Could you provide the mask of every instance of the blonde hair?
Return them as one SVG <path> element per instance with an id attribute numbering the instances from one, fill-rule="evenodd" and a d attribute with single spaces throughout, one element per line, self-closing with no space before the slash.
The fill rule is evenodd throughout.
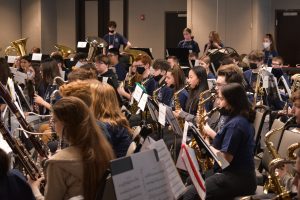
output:
<path id="1" fill-rule="evenodd" d="M 128 129 L 129 132 L 131 132 L 130 126 L 128 121 L 125 116 L 121 111 L 116 93 L 113 87 L 106 83 L 101 83 L 98 81 L 89 81 L 90 83 L 90 87 L 92 95 L 92 108 L 94 112 L 95 117 L 99 120 L 116 126 L 123 126 Z"/>

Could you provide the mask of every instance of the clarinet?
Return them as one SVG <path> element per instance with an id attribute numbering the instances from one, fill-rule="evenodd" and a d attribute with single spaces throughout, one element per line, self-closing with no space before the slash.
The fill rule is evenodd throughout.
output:
<path id="1" fill-rule="evenodd" d="M 9 93 L 2 83 L 0 81 L 0 95 L 3 99 L 12 112 L 13 112 L 21 126 L 24 130 L 30 132 L 34 132 L 34 131 L 33 127 L 29 124 L 28 123 L 22 115 L 17 107 L 14 103 Z M 29 136 L 28 137 L 33 146 L 36 150 L 40 156 L 47 158 L 48 158 L 48 148 L 39 137 L 35 135 L 29 134 Z"/>
<path id="2" fill-rule="evenodd" d="M 36 166 L 29 153 L 23 145 L 17 139 L 13 138 L 11 134 L 7 128 L 4 124 L 4 123 L 0 118 L 0 132 L 2 133 L 3 137 L 6 141 L 12 150 L 14 154 L 18 159 L 23 167 L 24 171 L 25 169 L 26 174 L 28 174 L 32 180 L 37 180 L 37 178 L 41 177 L 40 171 L 39 170 L 37 166 Z"/>

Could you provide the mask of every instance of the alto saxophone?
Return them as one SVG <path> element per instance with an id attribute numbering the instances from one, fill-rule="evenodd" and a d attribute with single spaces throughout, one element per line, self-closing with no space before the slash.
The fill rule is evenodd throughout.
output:
<path id="1" fill-rule="evenodd" d="M 179 99 L 179 94 L 185 89 L 189 87 L 189 86 L 188 82 L 184 87 L 175 92 L 173 96 L 174 98 L 174 102 L 175 110 L 181 110 L 181 107 Z M 183 130 L 184 125 L 185 121 L 184 119 L 180 118 L 178 118 L 178 122 L 182 130 Z"/>
<path id="2" fill-rule="evenodd" d="M 265 138 L 266 147 L 268 148 L 269 153 L 270 153 L 273 160 L 275 159 L 279 159 L 280 157 L 280 156 L 273 144 L 270 140 L 271 136 L 272 136 L 277 132 L 283 130 L 289 123 L 295 119 L 295 117 L 292 117 L 287 120 L 287 122 L 281 127 L 276 129 L 270 130 L 270 131 L 266 133 Z M 270 173 L 268 176 L 268 179 L 264 185 L 263 188 L 264 193 L 268 193 L 270 191 L 277 191 L 276 186 L 273 182 L 272 176 Z"/>
<path id="3" fill-rule="evenodd" d="M 211 110 L 210 112 L 206 113 L 205 108 L 205 103 L 210 100 L 216 97 L 216 93 L 211 93 L 213 91 L 209 90 L 207 90 L 199 94 L 199 100 L 197 112 L 197 117 L 198 121 L 197 125 L 200 135 L 201 133 L 203 137 L 207 137 L 204 134 L 204 126 L 206 121 L 206 117 L 210 116 L 213 113 L 218 109 L 217 107 Z M 207 171 L 213 167 L 213 159 L 207 155 L 207 154 L 204 149 L 201 149 L 198 145 L 195 139 L 192 139 L 190 143 L 189 142 L 189 146 L 195 150 L 197 160 L 199 164 L 199 165 L 203 172 Z M 210 96 L 205 99 L 204 100 L 205 95 L 209 94 L 210 93 L 212 94 Z"/>

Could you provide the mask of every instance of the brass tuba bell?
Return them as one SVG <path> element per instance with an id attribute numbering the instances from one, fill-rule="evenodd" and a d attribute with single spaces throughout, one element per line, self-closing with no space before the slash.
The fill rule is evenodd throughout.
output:
<path id="1" fill-rule="evenodd" d="M 55 47 L 57 50 L 58 51 L 61 53 L 64 59 L 68 58 L 70 54 L 75 54 L 76 52 L 76 51 L 69 47 L 62 45 L 56 44 Z"/>
<path id="2" fill-rule="evenodd" d="M 26 43 L 28 39 L 29 38 L 24 38 L 20 39 L 17 40 L 13 41 L 12 41 L 10 46 L 6 47 L 5 51 L 5 55 L 7 56 L 16 54 L 18 56 L 25 56 L 26 54 Z M 14 52 L 16 53 L 13 53 Z"/>
<path id="3" fill-rule="evenodd" d="M 86 42 L 90 43 L 89 44 L 89 49 L 88 54 L 87 61 L 92 61 L 96 55 L 98 47 L 101 48 L 105 48 L 107 46 L 107 42 L 103 39 L 99 37 L 89 36 L 86 38 Z"/>

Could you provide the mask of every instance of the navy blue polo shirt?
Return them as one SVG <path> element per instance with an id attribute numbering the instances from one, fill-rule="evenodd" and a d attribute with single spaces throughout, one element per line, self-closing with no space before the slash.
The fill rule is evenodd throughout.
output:
<path id="1" fill-rule="evenodd" d="M 217 134 L 213 141 L 213 146 L 222 152 L 225 152 L 233 155 L 233 159 L 230 164 L 230 166 L 225 169 L 226 171 L 239 170 L 254 170 L 254 137 L 255 131 L 253 125 L 244 117 L 240 116 L 236 116 L 231 118 Z"/>

